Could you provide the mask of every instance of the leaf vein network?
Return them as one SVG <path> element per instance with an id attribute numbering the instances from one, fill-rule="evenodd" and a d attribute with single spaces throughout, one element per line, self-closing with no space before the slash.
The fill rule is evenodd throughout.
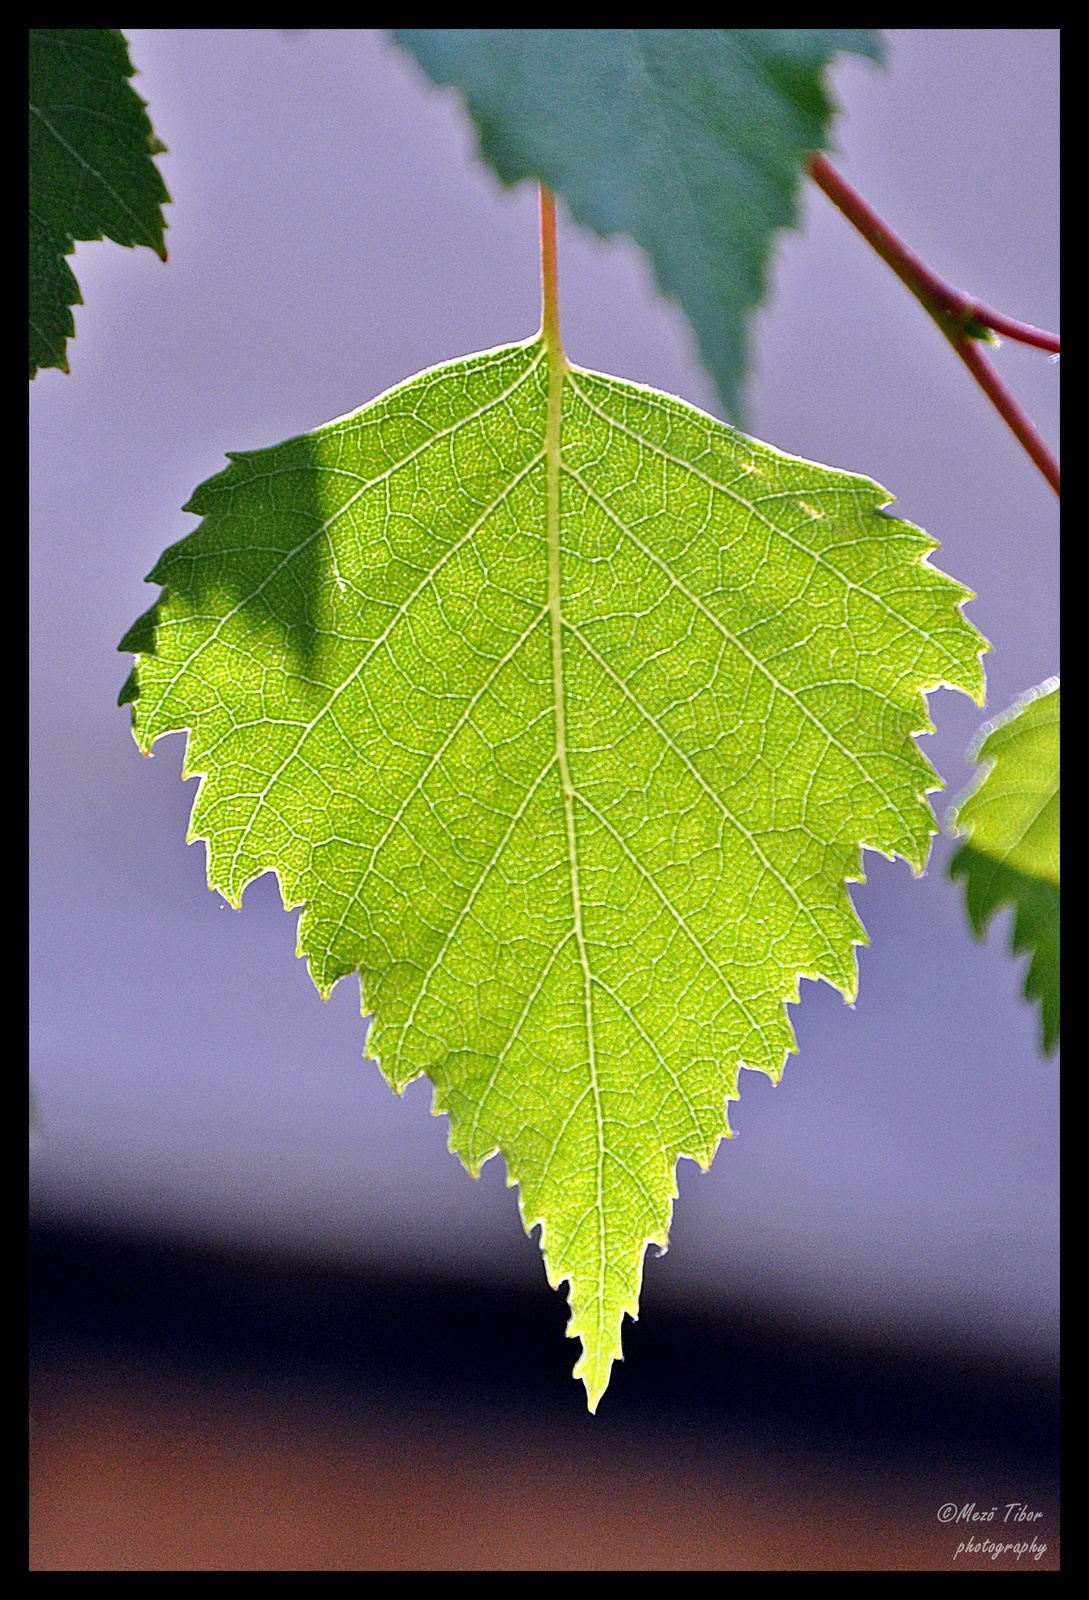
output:
<path id="1" fill-rule="evenodd" d="M 498 862 L 521 819 L 544 779 L 556 764 L 556 758 L 553 754 L 529 787 L 511 818 L 508 826 L 493 854 L 483 868 L 431 965 L 423 975 L 417 995 L 402 1028 L 404 1034 L 413 1024 L 416 1013 L 432 978 L 438 970 L 445 955 L 493 868 Z"/>
<path id="2" fill-rule="evenodd" d="M 435 432 L 405 456 L 374 477 L 363 481 L 355 494 L 293 548 L 280 561 L 254 589 L 244 596 L 220 618 L 215 629 L 179 666 L 175 674 L 162 691 L 164 698 L 174 688 L 178 680 L 203 651 L 217 640 L 224 627 L 248 605 L 258 598 L 268 586 L 293 560 L 318 539 L 326 536 L 333 525 L 350 510 L 363 494 L 382 483 L 440 441 L 499 406 L 528 381 L 540 363 L 539 356 L 505 391 L 445 428 Z M 247 481 L 252 483 L 282 475 L 295 475 L 299 469 L 295 466 L 271 468 L 254 474 Z M 436 573 L 455 547 L 450 547 L 422 583 L 420 589 Z M 477 530 L 478 523 L 456 543 L 458 548 Z M 497 505 L 517 480 L 513 480 L 496 500 Z M 395 612 L 395 619 L 415 595 Z M 351 422 L 351 415 L 344 419 L 345 427 Z M 232 496 L 236 486 L 227 486 Z M 535 463 L 531 462 L 523 470 L 523 474 Z"/>
<path id="3" fill-rule="evenodd" d="M 835 964 L 835 957 L 826 933 L 810 909 L 806 907 L 797 891 L 763 851 L 756 837 L 734 814 L 715 790 L 707 782 L 685 750 L 677 744 L 608 662 L 583 635 L 576 625 L 568 621 L 565 626 L 616 684 L 660 737 L 665 745 L 681 762 L 723 816 L 747 842 L 762 864 L 794 901 L 798 909 L 821 939 L 830 960 Z"/>
<path id="4" fill-rule="evenodd" d="M 232 859 L 230 870 L 232 877 L 239 857 L 268 795 L 302 747 L 306 740 L 351 684 L 358 679 L 376 652 L 389 638 L 397 624 L 407 616 L 412 603 L 435 578 L 440 570 L 462 546 L 471 541 L 482 525 L 540 460 L 539 456 L 526 463 L 504 487 L 478 519 L 461 537 L 450 544 L 408 597 L 398 605 L 382 633 L 371 644 L 353 669 L 336 687 L 309 723 L 303 729 L 295 745 L 269 778 L 260 795 L 255 798 L 253 815 L 240 838 Z M 381 725 L 372 705 L 372 713 Z"/>
<path id="5" fill-rule="evenodd" d="M 862 762 L 824 723 L 805 703 L 798 694 L 780 681 L 765 662 L 755 655 L 673 571 L 665 560 L 646 546 L 634 532 L 582 478 L 575 469 L 566 466 L 567 471 L 643 554 L 658 567 L 681 594 L 769 681 L 773 688 L 795 704 L 803 715 L 824 735 L 827 742 L 826 749 L 833 746 L 858 769 L 867 783 L 872 785 L 910 834 L 912 826 L 895 800 L 866 769 Z"/>
<path id="6" fill-rule="evenodd" d="M 573 386 L 583 402 L 601 418 L 668 462 L 686 470 L 703 481 L 711 488 L 732 498 L 773 534 L 791 544 L 814 562 L 823 566 L 846 587 L 865 596 L 919 637 L 924 645 L 933 645 L 935 641 L 916 623 L 896 610 L 885 598 L 845 575 L 819 551 L 815 551 L 763 514 L 755 503 L 747 499 L 731 485 L 714 478 L 693 463 L 675 455 L 654 441 L 642 437 L 592 401 L 576 382 Z M 668 409 L 648 392 L 647 399 L 664 415 L 669 415 Z M 818 485 L 805 485 L 805 494 L 819 495 L 824 492 Z M 766 496 L 766 498 L 791 498 L 801 490 Z M 607 385 L 609 380 L 598 374 L 587 374 Z"/>

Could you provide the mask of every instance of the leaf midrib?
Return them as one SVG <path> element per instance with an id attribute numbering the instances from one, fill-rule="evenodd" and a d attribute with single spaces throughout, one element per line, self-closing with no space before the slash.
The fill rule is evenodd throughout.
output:
<path id="1" fill-rule="evenodd" d="M 599 1337 L 605 1301 L 605 1271 L 606 1251 L 604 1192 L 605 1139 L 593 1017 L 592 977 L 583 924 L 577 833 L 574 807 L 575 793 L 568 765 L 563 647 L 562 582 L 560 512 L 560 475 L 562 460 L 562 424 L 564 387 L 570 368 L 560 342 L 558 318 L 548 316 L 547 309 L 542 331 L 549 369 L 545 449 L 546 458 L 548 598 L 553 669 L 553 689 L 556 756 L 562 788 L 574 932 L 583 979 L 583 997 L 587 1043 L 587 1061 L 594 1106 L 596 1139 L 595 1206 L 598 1236 L 596 1301 Z"/>

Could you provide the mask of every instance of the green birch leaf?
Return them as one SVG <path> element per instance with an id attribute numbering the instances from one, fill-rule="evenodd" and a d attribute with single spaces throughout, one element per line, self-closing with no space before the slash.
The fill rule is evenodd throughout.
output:
<path id="1" fill-rule="evenodd" d="M 270 449 L 239 454 L 189 502 L 202 525 L 164 554 L 150 577 L 164 592 L 121 644 L 138 658 L 125 690 L 139 747 L 187 729 L 186 773 L 202 775 L 190 835 L 207 841 L 209 882 L 235 906 L 257 874 L 275 871 L 286 907 L 302 907 L 298 943 L 321 993 L 356 970 L 372 1024 L 367 1046 L 396 1091 L 424 1072 L 469 1172 L 500 1151 L 555 1286 L 566 1280 L 590 1407 L 605 1389 L 625 1314 L 635 1316 L 645 1248 L 667 1241 L 678 1157 L 712 1161 L 742 1065 L 778 1077 L 794 1041 L 786 1009 L 804 975 L 856 993 L 855 945 L 865 939 L 845 885 L 862 879 L 862 845 L 924 865 L 935 824 L 925 793 L 941 783 L 912 738 L 929 727 L 924 693 L 943 683 L 982 698 L 981 638 L 960 611 L 969 592 L 928 564 L 933 539 L 882 511 L 890 496 L 871 481 L 784 455 L 670 396 L 566 365 L 538 338 L 428 370 L 340 420 Z"/>
<path id="2" fill-rule="evenodd" d="M 29 139 L 30 143 L 29 257 L 30 261 L 30 378 L 43 366 L 67 370 L 66 341 L 76 333 L 70 306 L 83 303 L 76 280 L 65 258 L 75 250 L 75 241 L 108 238 L 124 246 L 146 245 L 166 260 L 162 206 L 170 198 L 152 157 L 166 148 L 155 136 L 142 101 L 127 81 L 134 73 L 123 34 L 117 29 L 30 29 Z"/>
<path id="3" fill-rule="evenodd" d="M 1013 954 L 1031 954 L 1024 989 L 1026 999 L 1040 1001 L 1041 1041 L 1045 1053 L 1052 1053 L 1058 1041 L 1060 1028 L 1060 791 L 1059 779 L 1060 693 L 1058 679 L 1052 679 L 1021 698 L 1003 717 L 985 727 L 969 755 L 983 765 L 978 778 L 950 813 L 951 826 L 967 839 L 949 864 L 950 877 L 965 880 L 966 907 L 974 933 L 982 939 L 996 910 L 1011 905 L 1015 913 L 1011 944 Z"/>
<path id="4" fill-rule="evenodd" d="M 825 68 L 841 50 L 881 60 L 880 34 L 873 29 L 464 29 L 394 29 L 434 82 L 459 88 L 477 127 L 482 155 L 506 185 L 537 177 L 563 197 L 573 217 L 605 237 L 626 233 L 649 253 L 660 288 L 686 312 L 728 415 L 739 421 L 752 313 L 766 299 L 775 231 L 797 225 L 799 189 L 809 155 L 828 146 L 835 106 L 825 82 Z"/>

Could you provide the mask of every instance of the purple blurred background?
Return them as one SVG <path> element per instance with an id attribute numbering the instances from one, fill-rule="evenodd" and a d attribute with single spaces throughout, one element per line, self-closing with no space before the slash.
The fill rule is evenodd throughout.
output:
<path id="1" fill-rule="evenodd" d="M 80 244 L 74 266 L 83 291 L 69 376 L 46 370 L 32 383 L 33 1078 L 41 1123 L 31 1165 L 38 1216 L 327 1253 L 423 1273 L 438 1269 L 542 1285 L 543 1274 L 497 1160 L 475 1185 L 452 1156 L 421 1081 L 399 1102 L 364 1059 L 357 985 L 346 980 L 324 1007 L 309 982 L 270 876 L 251 886 L 241 916 L 206 891 L 203 847 L 183 844 L 193 787 L 180 785 L 181 738 L 140 759 L 114 698 L 130 664 L 113 648 L 154 593 L 140 582 L 162 549 L 196 524 L 178 509 L 230 450 L 265 446 L 350 410 L 423 366 L 530 334 L 539 320 L 535 194 L 506 192 L 477 161 L 466 115 L 376 31 L 125 30 L 156 131 L 166 143 L 170 264 L 108 244 Z M 778 1087 L 745 1073 L 734 1128 L 707 1178 L 685 1162 L 669 1257 L 648 1262 L 646 1301 L 769 1302 L 811 1319 L 1050 1358 L 1056 1345 L 1056 1064 L 1041 1061 L 1003 918 L 984 947 L 969 938 L 941 839 L 924 879 L 872 855 L 855 901 L 871 934 L 854 1011 L 825 986 L 806 983 L 793 1015 L 801 1049 Z M 942 539 L 937 563 L 979 592 L 969 614 L 990 639 L 990 710 L 1057 670 L 1057 502 L 917 305 L 818 192 L 808 191 L 805 230 L 782 245 L 772 308 L 759 318 L 752 431 L 788 451 L 873 475 L 897 494 L 898 510 Z M 891 32 L 887 72 L 848 58 L 833 70 L 844 173 L 934 268 L 1012 316 L 1057 327 L 1057 31 L 976 29 Z M 640 252 L 563 227 L 560 246 L 565 339 L 573 360 L 715 405 L 682 315 L 659 298 Z M 1005 344 L 995 362 L 1049 439 L 1057 438 L 1058 368 L 1041 353 Z M 971 702 L 944 691 L 930 701 L 938 732 L 926 748 L 954 793 L 969 777 L 962 752 L 982 718 Z"/>

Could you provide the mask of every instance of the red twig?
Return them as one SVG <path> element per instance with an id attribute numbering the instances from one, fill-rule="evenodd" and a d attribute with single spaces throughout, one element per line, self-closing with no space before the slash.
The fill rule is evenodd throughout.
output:
<path id="1" fill-rule="evenodd" d="M 1028 417 L 1018 405 L 981 349 L 977 340 L 962 334 L 956 338 L 950 336 L 950 341 L 981 387 L 991 400 L 1014 434 L 1058 495 L 1060 491 L 1059 466 L 1042 437 Z"/>
<path id="2" fill-rule="evenodd" d="M 986 329 L 1054 353 L 1060 352 L 1059 336 L 1006 317 L 943 281 L 905 245 L 821 153 L 813 155 L 809 170 L 816 183 L 881 256 L 933 318 L 1054 490 L 1059 493 L 1059 471 L 1057 462 L 1033 424 L 1014 399 L 980 349 L 978 342 Z"/>
<path id="3" fill-rule="evenodd" d="M 931 313 L 936 309 L 961 322 L 965 333 L 971 333 L 974 324 L 1053 353 L 1060 353 L 1060 336 L 1004 316 L 941 279 L 905 245 L 821 153 L 816 153 L 810 161 L 810 172 L 817 184 L 854 225 Z"/>

